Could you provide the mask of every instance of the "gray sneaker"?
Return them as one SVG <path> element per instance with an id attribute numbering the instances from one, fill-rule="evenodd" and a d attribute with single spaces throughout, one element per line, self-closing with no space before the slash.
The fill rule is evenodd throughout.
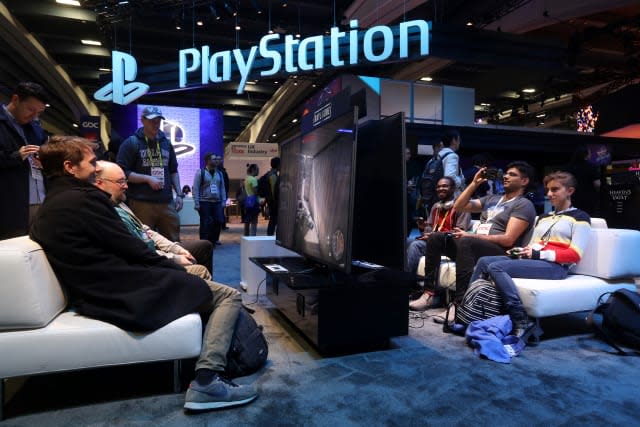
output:
<path id="1" fill-rule="evenodd" d="M 208 385 L 201 385 L 195 380 L 190 383 L 189 388 L 186 393 L 185 403 L 184 408 L 191 410 L 201 410 L 221 408 L 242 405 L 250 402 L 257 397 L 257 392 L 253 386 L 238 385 L 227 379 L 217 376 Z"/>

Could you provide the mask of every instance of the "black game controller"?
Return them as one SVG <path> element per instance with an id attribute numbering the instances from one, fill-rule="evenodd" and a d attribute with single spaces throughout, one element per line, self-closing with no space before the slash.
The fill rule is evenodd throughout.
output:
<path id="1" fill-rule="evenodd" d="M 507 251 L 507 255 L 511 258 L 515 259 L 520 258 L 520 257 L 522 254 L 523 248 L 517 247 L 515 247 Z"/>

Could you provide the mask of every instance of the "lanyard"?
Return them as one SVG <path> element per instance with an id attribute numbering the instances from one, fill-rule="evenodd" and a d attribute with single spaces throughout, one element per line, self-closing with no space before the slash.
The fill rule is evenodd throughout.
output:
<path id="1" fill-rule="evenodd" d="M 147 154 L 150 166 L 150 167 L 154 167 L 155 166 L 151 154 L 149 147 L 149 141 L 146 135 L 145 136 L 145 140 L 147 144 Z M 162 154 L 160 150 L 160 145 L 158 140 L 156 140 L 156 145 L 157 151 L 159 158 L 159 167 L 163 167 L 163 161 Z"/>
<path id="2" fill-rule="evenodd" d="M 445 222 L 448 215 L 451 210 L 452 209 L 450 209 L 446 211 L 444 216 L 440 222 L 436 227 L 435 231 L 437 231 L 441 230 L 443 225 Z M 439 214 L 439 211 L 438 212 Z"/>

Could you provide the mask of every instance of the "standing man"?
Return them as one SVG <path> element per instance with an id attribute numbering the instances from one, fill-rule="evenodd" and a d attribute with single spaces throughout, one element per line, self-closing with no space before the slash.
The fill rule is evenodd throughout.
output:
<path id="1" fill-rule="evenodd" d="M 464 176 L 459 164 L 459 157 L 457 153 L 461 144 L 461 138 L 459 132 L 456 130 L 449 130 L 443 135 L 442 140 L 443 148 L 440 150 L 439 155 L 442 160 L 444 171 L 444 176 L 449 176 L 453 178 L 456 184 L 455 190 L 456 195 L 460 194 L 464 188 L 465 184 Z"/>
<path id="2" fill-rule="evenodd" d="M 205 167 L 199 170 L 194 177 L 192 189 L 195 209 L 199 213 L 200 219 L 200 239 L 209 240 L 212 244 L 217 245 L 222 244 L 219 240 L 221 230 L 224 223 L 224 206 L 227 196 L 223 175 L 219 168 L 221 157 L 208 152 L 205 156 Z"/>
<path id="3" fill-rule="evenodd" d="M 274 236 L 278 219 L 278 207 L 279 185 L 280 157 L 275 157 L 270 160 L 271 169 L 269 172 L 268 178 L 269 190 L 266 199 L 269 215 L 269 220 L 267 230 L 267 236 Z"/>
<path id="4" fill-rule="evenodd" d="M 241 295 L 235 289 L 199 278 L 186 272 L 184 268 L 152 250 L 141 240 L 130 233 L 116 212 L 108 194 L 94 185 L 96 160 L 92 143 L 80 137 L 56 136 L 43 146 L 40 153 L 43 169 L 47 179 L 48 196 L 33 222 L 29 236 L 42 246 L 53 269 L 78 313 L 88 317 L 111 323 L 127 331 L 153 331 L 191 312 L 197 312 L 209 315 L 204 332 L 201 353 L 196 364 L 196 377 L 186 392 L 185 409 L 198 410 L 235 406 L 253 401 L 258 395 L 253 387 L 237 385 L 221 376 L 227 365 L 227 355 L 242 302 Z"/>
<path id="5" fill-rule="evenodd" d="M 4 105 L 0 109 L 0 181 L 5 189 L 2 199 L 2 209 L 0 209 L 0 239 L 4 239 L 27 234 L 29 226 L 38 208 L 44 199 L 45 191 L 38 155 L 39 147 L 45 142 L 46 137 L 39 123 L 38 117 L 46 108 L 47 97 L 43 87 L 38 84 L 30 82 L 21 82 L 17 87 L 8 104 Z"/>
<path id="6" fill-rule="evenodd" d="M 182 209 L 184 196 L 178 172 L 178 164 L 173 146 L 160 129 L 161 122 L 164 118 L 160 109 L 154 106 L 149 106 L 144 108 L 141 119 L 143 126 L 123 142 L 118 151 L 117 162 L 124 170 L 128 180 L 129 187 L 127 195 L 130 207 L 139 218 L 152 229 L 156 230 L 166 237 L 173 241 L 180 241 L 180 220 L 177 212 Z M 176 190 L 176 198 L 174 202 L 172 188 Z"/>

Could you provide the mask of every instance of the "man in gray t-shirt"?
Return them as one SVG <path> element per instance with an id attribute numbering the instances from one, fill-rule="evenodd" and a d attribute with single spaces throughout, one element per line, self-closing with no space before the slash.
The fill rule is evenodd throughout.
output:
<path id="1" fill-rule="evenodd" d="M 441 256 L 445 255 L 456 261 L 456 300 L 461 301 L 468 286 L 476 262 L 481 256 L 503 255 L 507 249 L 521 245 L 528 240 L 534 225 L 536 213 L 533 204 L 524 197 L 526 189 L 533 180 L 534 172 L 533 168 L 527 162 L 517 161 L 509 164 L 503 177 L 505 195 L 491 195 L 476 199 L 471 198 L 477 187 L 488 180 L 484 177 L 485 167 L 479 170 L 460 196 L 456 200 L 454 207 L 458 212 L 481 212 L 481 224 L 472 234 L 463 230 L 455 230 L 452 234 L 436 233 L 430 237 L 425 257 L 425 293 L 418 300 L 410 302 L 410 309 L 420 311 L 430 307 L 435 287 L 435 280 Z"/>

